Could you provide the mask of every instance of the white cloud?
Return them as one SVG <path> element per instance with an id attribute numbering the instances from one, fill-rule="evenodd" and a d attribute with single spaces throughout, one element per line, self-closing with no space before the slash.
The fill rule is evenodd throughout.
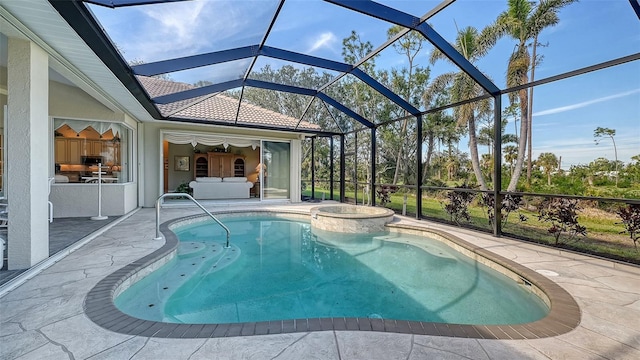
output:
<path id="1" fill-rule="evenodd" d="M 555 114 L 577 109 L 581 108 L 597 103 L 608 101 L 614 99 L 623 97 L 634 94 L 640 92 L 640 88 L 612 95 L 594 99 L 566 106 L 559 107 L 541 111 L 533 113 L 532 116 L 541 116 Z"/>
<path id="2" fill-rule="evenodd" d="M 334 45 L 338 40 L 335 34 L 331 32 L 325 32 L 318 35 L 313 41 L 311 47 L 307 51 L 307 53 L 311 53 L 321 48 L 325 48 L 332 49 Z"/>

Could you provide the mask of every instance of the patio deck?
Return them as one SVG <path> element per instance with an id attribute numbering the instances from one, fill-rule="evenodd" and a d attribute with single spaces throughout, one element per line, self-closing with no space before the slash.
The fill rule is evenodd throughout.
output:
<path id="1" fill-rule="evenodd" d="M 576 329 L 560 336 L 525 340 L 493 340 L 361 331 L 327 331 L 226 338 L 168 339 L 123 335 L 106 330 L 91 322 L 84 313 L 83 302 L 88 291 L 105 276 L 160 247 L 163 242 L 153 240 L 155 228 L 155 209 L 141 209 L 118 223 L 86 244 L 3 296 L 0 300 L 0 359 L 72 358 L 77 359 L 212 359 L 420 359 L 425 358 L 482 359 L 639 359 L 640 352 L 640 268 L 507 239 L 497 238 L 467 230 L 401 217 L 400 222 L 448 231 L 469 242 L 535 270 L 546 270 L 559 274 L 550 278 L 570 293 L 581 307 L 582 321 Z M 198 213 L 196 208 L 168 208 L 162 210 L 162 221 Z M 259 206 L 268 209 L 283 209 L 308 210 L 317 204 Z M 243 208 L 228 206 L 224 210 Z M 253 204 L 243 209 L 256 209 Z"/>

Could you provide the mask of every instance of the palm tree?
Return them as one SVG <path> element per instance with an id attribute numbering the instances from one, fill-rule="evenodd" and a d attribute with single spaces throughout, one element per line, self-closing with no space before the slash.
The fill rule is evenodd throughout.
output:
<path id="1" fill-rule="evenodd" d="M 551 153 L 541 153 L 538 158 L 537 163 L 543 168 L 543 172 L 547 175 L 548 185 L 551 186 L 551 172 L 558 167 L 558 159 L 555 154 Z"/>
<path id="2" fill-rule="evenodd" d="M 488 39 L 492 42 L 507 34 L 518 42 L 509 60 L 507 72 L 507 86 L 512 87 L 527 84 L 534 79 L 535 67 L 539 61 L 536 57 L 538 36 L 544 28 L 556 25 L 559 21 L 557 13 L 563 7 L 572 3 L 577 0 L 541 0 L 537 3 L 527 0 L 508 0 L 508 9 L 497 17 L 497 21 L 486 29 L 494 36 Z M 510 95 L 511 102 L 519 101 L 521 118 L 519 146 L 515 169 L 508 186 L 507 191 L 515 191 L 522 169 L 528 142 L 531 147 L 531 130 L 532 106 L 533 98 L 528 87 Z M 528 51 L 530 46 L 532 47 L 533 55 Z M 531 152 L 529 151 L 529 161 L 531 161 Z"/>
<path id="3" fill-rule="evenodd" d="M 615 164 L 615 182 L 616 188 L 618 185 L 618 164 L 617 149 L 614 137 L 616 133 L 616 129 L 598 127 L 594 130 L 595 144 L 598 145 L 601 138 L 606 136 L 610 137 L 613 143 L 614 148 Z"/>
<path id="4" fill-rule="evenodd" d="M 504 147 L 503 152 L 505 160 L 509 165 L 510 170 L 510 174 L 512 177 L 513 173 L 513 169 L 515 162 L 517 159 L 518 148 L 513 145 L 509 145 Z"/>
<path id="5" fill-rule="evenodd" d="M 487 99 L 477 102 L 465 104 L 455 108 L 454 113 L 458 126 L 468 126 L 470 155 L 473 169 L 477 181 L 483 191 L 488 189 L 481 170 L 478 152 L 476 125 L 476 118 L 491 111 L 491 104 Z M 445 88 L 449 88 L 451 101 L 455 102 L 470 99 L 482 95 L 485 91 L 465 72 L 461 71 L 442 74 L 435 79 L 424 94 L 425 103 L 429 103 L 432 96 Z M 475 27 L 468 27 L 458 31 L 454 48 L 472 63 L 485 56 L 494 43 L 486 39 L 487 35 L 484 30 L 480 34 Z M 449 59 L 441 52 L 436 50 L 431 53 L 431 64 L 442 59 Z"/>

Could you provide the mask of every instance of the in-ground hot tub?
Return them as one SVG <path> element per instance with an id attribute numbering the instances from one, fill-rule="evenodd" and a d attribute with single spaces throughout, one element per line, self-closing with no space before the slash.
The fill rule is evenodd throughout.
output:
<path id="1" fill-rule="evenodd" d="M 325 206 L 315 207 L 311 209 L 311 226 L 315 228 L 327 231 L 350 233 L 370 233 L 385 231 L 385 225 L 393 220 L 394 212 L 390 209 L 379 207 L 358 206 L 348 205 L 331 205 Z"/>

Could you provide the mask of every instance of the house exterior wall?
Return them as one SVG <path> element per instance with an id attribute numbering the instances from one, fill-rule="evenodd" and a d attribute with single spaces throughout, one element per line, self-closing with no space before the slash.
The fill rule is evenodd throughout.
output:
<path id="1" fill-rule="evenodd" d="M 49 114 L 52 117 L 68 118 L 75 119 L 99 120 L 119 122 L 124 122 L 124 113 L 120 112 L 115 112 L 110 109 L 99 102 L 79 88 L 53 81 L 49 81 L 49 87 L 50 91 Z"/>
<path id="2" fill-rule="evenodd" d="M 136 140 L 135 131 L 137 127 L 137 122 L 122 112 L 115 112 L 78 88 L 50 80 L 49 85 L 50 91 L 49 114 L 51 118 L 67 118 L 91 121 L 100 120 L 125 123 L 134 129 L 132 149 L 136 148 Z M 92 216 L 98 214 L 98 192 L 96 184 L 53 184 L 49 198 L 54 206 L 54 218 Z M 132 166 L 133 173 L 132 182 L 121 184 L 103 184 L 102 191 L 102 214 L 108 216 L 118 216 L 123 215 L 135 209 L 138 203 L 136 176 L 136 166 Z M 133 164 L 137 164 L 135 152 L 133 158 Z M 53 146 L 51 146 L 51 159 L 53 156 Z"/>

